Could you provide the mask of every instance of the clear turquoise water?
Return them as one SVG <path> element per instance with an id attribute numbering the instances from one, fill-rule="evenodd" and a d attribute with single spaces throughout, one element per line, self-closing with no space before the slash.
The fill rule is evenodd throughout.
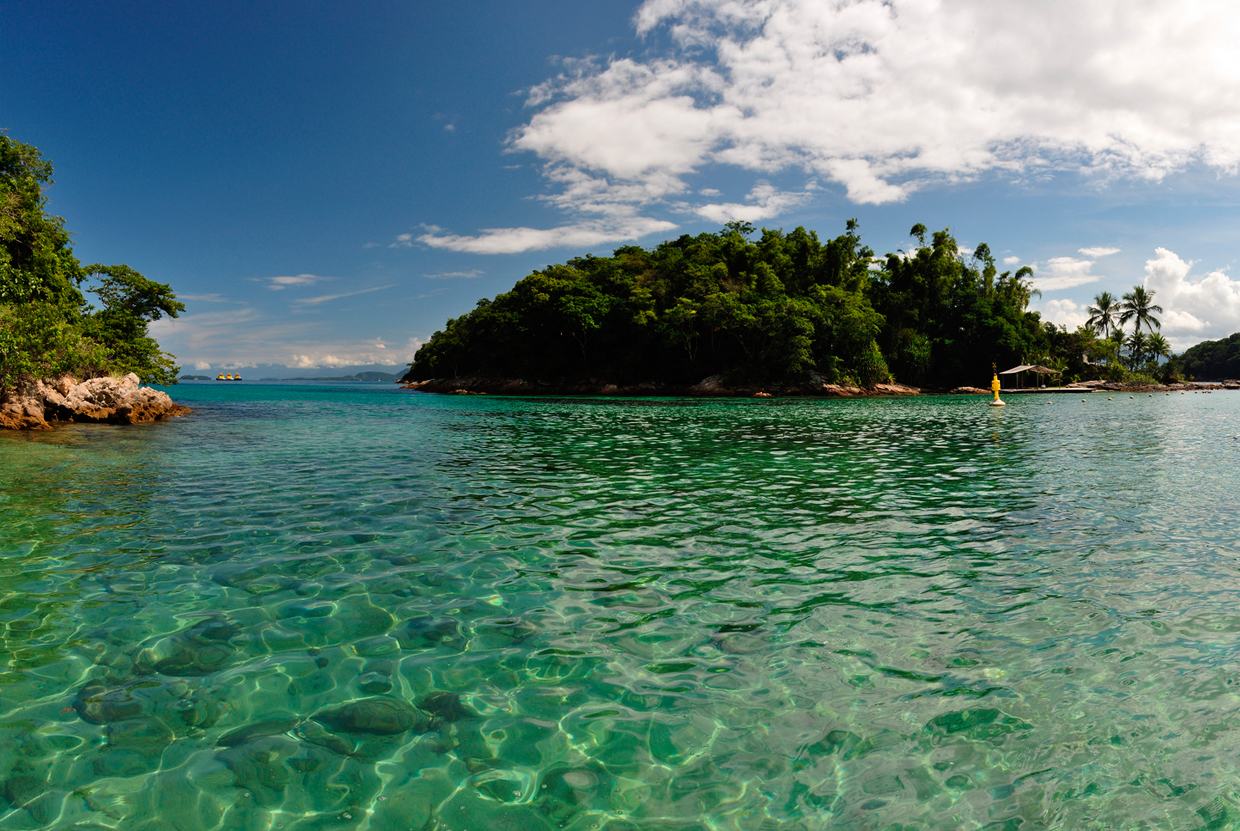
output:
<path id="1" fill-rule="evenodd" d="M 1240 827 L 1240 556 L 1236 528 L 1240 395 L 1025 397 L 998 411 L 976 398 L 843 401 L 562 401 L 426 396 L 385 388 L 247 384 L 183 384 L 173 392 L 198 413 L 166 424 L 132 428 L 72 426 L 47 434 L 0 434 L 0 827 L 162 829 L 609 829 L 1175 829 Z"/>

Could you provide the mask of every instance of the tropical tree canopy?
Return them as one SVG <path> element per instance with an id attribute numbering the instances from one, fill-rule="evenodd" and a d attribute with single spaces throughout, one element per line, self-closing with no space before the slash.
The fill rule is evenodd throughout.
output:
<path id="1" fill-rule="evenodd" d="M 0 390 L 37 378 L 69 374 L 82 378 L 106 374 L 136 372 L 146 383 L 175 383 L 179 368 L 148 334 L 147 324 L 165 315 L 175 318 L 184 308 L 167 285 L 151 281 L 129 266 L 96 264 L 83 268 L 74 255 L 62 219 L 48 213 L 43 187 L 52 182 L 52 166 L 35 147 L 17 142 L 0 131 Z M 81 287 L 92 275 L 100 280 L 93 289 L 104 305 L 98 312 L 87 303 Z"/>
<path id="2" fill-rule="evenodd" d="M 738 382 L 798 381 L 815 371 L 830 381 L 869 384 L 893 377 L 917 385 L 948 386 L 989 380 L 992 362 L 1009 366 L 1052 348 L 1048 328 L 1027 306 L 1035 293 L 1029 268 L 999 273 L 989 247 L 982 244 L 966 257 L 948 228 L 932 233 L 919 223 L 911 231 L 917 247 L 878 258 L 862 241 L 857 220 L 849 220 L 842 235 L 822 242 L 814 231 L 765 229 L 754 240 L 748 223 L 732 223 L 718 233 L 686 235 L 648 249 L 625 245 L 608 257 L 584 256 L 528 275 L 507 292 L 479 302 L 474 310 L 450 321 L 417 352 L 405 379 L 469 376 L 539 379 L 605 379 L 618 383 L 645 381 L 691 384 L 714 374 Z"/>
<path id="3" fill-rule="evenodd" d="M 1119 310 L 1118 303 L 1110 293 L 1105 291 L 1095 296 L 1095 305 L 1086 308 L 1090 316 L 1086 323 L 1102 337 L 1107 338 L 1114 327 Z"/>
<path id="4" fill-rule="evenodd" d="M 1121 325 L 1126 323 L 1130 320 L 1135 320 L 1135 329 L 1140 329 L 1143 323 L 1149 332 L 1161 327 L 1160 321 L 1154 316 L 1154 312 L 1163 313 L 1162 307 L 1153 303 L 1154 292 L 1146 289 L 1139 285 L 1123 296 L 1123 300 L 1119 307 L 1121 311 L 1119 319 Z"/>
<path id="5" fill-rule="evenodd" d="M 1203 342 L 1191 347 L 1175 359 L 1181 372 L 1190 377 L 1203 380 L 1240 379 L 1240 333 L 1236 333 L 1224 339 Z"/>

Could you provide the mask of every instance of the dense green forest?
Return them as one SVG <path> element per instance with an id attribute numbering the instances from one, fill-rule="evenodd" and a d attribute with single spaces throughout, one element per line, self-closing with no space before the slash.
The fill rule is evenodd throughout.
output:
<path id="1" fill-rule="evenodd" d="M 931 234 L 921 224 L 912 227 L 910 249 L 878 258 L 862 241 L 857 222 L 850 219 L 843 234 L 823 243 L 813 231 L 763 229 L 759 236 L 747 223 L 731 223 L 719 233 L 684 236 L 652 248 L 620 247 L 609 257 L 585 256 L 530 274 L 508 291 L 449 322 L 418 351 L 404 380 L 473 376 L 536 379 L 602 379 L 616 383 L 651 381 L 690 385 L 714 374 L 736 383 L 799 382 L 815 371 L 831 382 L 864 385 L 890 380 L 933 387 L 989 383 L 992 364 L 1042 363 L 1063 371 L 1065 379 L 1097 377 L 1114 348 L 1088 327 L 1070 333 L 1045 322 L 1027 308 L 1033 293 L 1030 268 L 1000 272 L 987 244 L 963 254 L 948 228 Z"/>
<path id="2" fill-rule="evenodd" d="M 16 142 L 0 131 L 0 391 L 35 379 L 69 374 L 81 379 L 134 372 L 146 383 L 175 384 L 179 369 L 148 333 L 148 324 L 164 315 L 175 317 L 184 309 L 168 285 L 151 281 L 127 265 L 80 264 L 75 256 L 62 219 L 48 214 L 44 186 L 52 182 L 52 166 L 35 147 Z M 87 303 L 83 288 L 93 291 L 103 306 L 98 309 Z"/>
<path id="3" fill-rule="evenodd" d="M 1187 377 L 1204 380 L 1240 379 L 1240 333 L 1236 333 L 1224 339 L 1199 343 L 1174 359 L 1180 372 Z"/>

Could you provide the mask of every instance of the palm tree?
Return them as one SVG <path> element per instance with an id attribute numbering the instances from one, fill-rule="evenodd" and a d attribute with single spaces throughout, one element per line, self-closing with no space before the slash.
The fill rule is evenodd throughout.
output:
<path id="1" fill-rule="evenodd" d="M 1087 321 L 1087 325 L 1092 328 L 1104 338 L 1108 336 L 1111 330 L 1115 325 L 1115 318 L 1118 312 L 1118 304 L 1113 296 L 1108 292 L 1104 291 L 1094 298 L 1095 305 L 1087 308 L 1090 317 Z"/>
<path id="2" fill-rule="evenodd" d="M 1138 327 L 1125 341 L 1125 345 L 1128 349 L 1130 369 L 1135 370 L 1144 365 L 1149 352 L 1149 336 L 1142 333 Z"/>
<path id="3" fill-rule="evenodd" d="M 1153 312 L 1163 313 L 1163 308 L 1153 303 L 1154 293 L 1139 285 L 1134 287 L 1132 291 L 1123 295 L 1123 302 L 1118 306 L 1122 311 L 1119 320 L 1120 326 L 1135 318 L 1135 329 L 1139 331 L 1143 322 L 1152 334 L 1154 327 L 1161 327 L 1160 321 L 1153 316 Z"/>
<path id="4" fill-rule="evenodd" d="M 1172 353 L 1169 343 L 1161 333 L 1155 333 L 1149 336 L 1146 347 L 1147 354 L 1153 359 L 1164 358 L 1170 358 Z"/>

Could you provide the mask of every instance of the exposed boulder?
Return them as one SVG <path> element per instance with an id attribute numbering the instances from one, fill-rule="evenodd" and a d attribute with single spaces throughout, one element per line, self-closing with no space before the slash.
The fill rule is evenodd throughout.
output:
<path id="1" fill-rule="evenodd" d="M 687 392 L 694 395 L 727 395 L 731 394 L 731 389 L 725 385 L 722 375 L 712 375 L 703 379 L 696 384 L 688 388 Z"/>
<path id="2" fill-rule="evenodd" d="M 78 382 L 70 376 L 38 381 L 23 389 L 5 390 L 0 396 L 0 429 L 50 429 L 52 423 L 63 422 L 123 424 L 150 423 L 167 417 L 184 415 L 190 412 L 189 408 L 174 403 L 167 393 L 140 385 L 138 375 L 131 373 L 122 378 L 104 377 Z"/>
<path id="3" fill-rule="evenodd" d="M 894 383 L 883 383 L 875 384 L 872 389 L 875 394 L 884 395 L 916 395 L 920 394 L 919 388 L 892 382 Z"/>

